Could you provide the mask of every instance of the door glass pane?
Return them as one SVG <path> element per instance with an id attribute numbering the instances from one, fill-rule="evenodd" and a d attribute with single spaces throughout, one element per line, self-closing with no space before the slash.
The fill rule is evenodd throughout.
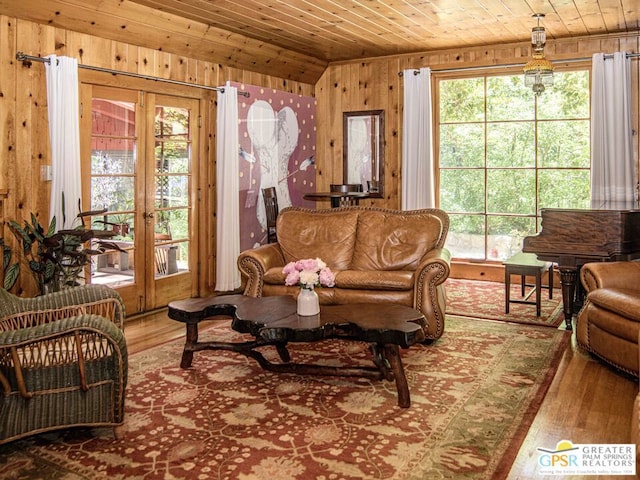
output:
<path id="1" fill-rule="evenodd" d="M 92 266 L 92 283 L 100 283 L 115 286 L 134 282 L 134 238 L 135 226 L 133 222 L 136 160 L 135 103 L 107 99 L 93 98 L 92 104 L 91 171 L 91 210 L 107 209 L 105 213 L 92 219 L 93 228 L 112 230 L 117 234 L 111 241 L 122 249 L 110 250 L 96 257 Z"/>
<path id="2" fill-rule="evenodd" d="M 189 236 L 191 145 L 191 117 L 189 109 L 165 106 L 156 107 L 154 128 L 155 136 L 155 197 L 154 201 L 155 211 L 155 236 L 156 278 L 188 270 L 189 266 Z"/>

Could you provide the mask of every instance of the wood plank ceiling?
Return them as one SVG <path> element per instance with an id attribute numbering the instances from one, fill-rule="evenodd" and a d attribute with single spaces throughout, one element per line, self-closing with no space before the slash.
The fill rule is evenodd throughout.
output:
<path id="1" fill-rule="evenodd" d="M 640 27 L 640 0 L 281 0 L 0 0 L 0 13 L 36 22 L 230 66 L 313 84 L 318 80 L 329 63 L 372 57 L 528 41 L 535 22 L 533 13 L 545 13 L 543 24 L 549 39 L 638 31 Z"/>
<path id="2" fill-rule="evenodd" d="M 352 0 L 133 0 L 131 1 L 314 57 L 329 62 L 440 49 L 526 41 L 535 23 L 532 13 L 545 13 L 543 24 L 547 31 L 548 38 L 558 38 L 630 31 L 639 29 L 640 4 L 637 0 Z"/>

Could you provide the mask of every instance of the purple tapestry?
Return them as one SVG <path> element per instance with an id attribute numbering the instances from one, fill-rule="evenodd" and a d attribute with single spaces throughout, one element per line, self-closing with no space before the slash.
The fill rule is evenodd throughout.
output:
<path id="1" fill-rule="evenodd" d="M 239 132 L 240 218 L 240 245 L 241 251 L 266 243 L 266 220 L 262 188 L 276 187 L 279 210 L 289 206 L 315 207 L 315 203 L 303 199 L 303 194 L 315 191 L 316 167 L 316 98 L 292 94 L 262 87 L 232 83 L 241 92 L 249 92 L 249 97 L 238 95 Z"/>

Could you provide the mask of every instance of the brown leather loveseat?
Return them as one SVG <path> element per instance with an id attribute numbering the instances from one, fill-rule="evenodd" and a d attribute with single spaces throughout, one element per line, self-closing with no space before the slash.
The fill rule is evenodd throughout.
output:
<path id="1" fill-rule="evenodd" d="M 288 294 L 295 297 L 298 293 L 298 287 L 284 285 L 285 276 L 281 271 L 288 262 L 308 258 L 321 258 L 335 274 L 335 288 L 317 288 L 321 304 L 374 303 L 396 303 L 413 307 L 424 314 L 428 324 L 425 332 L 427 339 L 438 339 L 444 331 L 445 305 L 444 283 L 450 273 L 450 253 L 444 246 L 449 226 L 449 218 L 445 211 L 434 209 L 400 211 L 369 207 L 348 207 L 318 210 L 290 207 L 280 211 L 276 226 L 278 242 L 264 245 L 241 253 L 237 263 L 246 283 L 245 294 L 256 297 Z"/>
<path id="2" fill-rule="evenodd" d="M 638 377 L 639 371 L 639 358 L 638 338 L 640 331 L 640 262 L 603 262 L 599 263 L 588 263 L 581 268 L 581 281 L 587 293 L 586 301 L 577 319 L 576 334 L 578 345 L 619 369 Z"/>

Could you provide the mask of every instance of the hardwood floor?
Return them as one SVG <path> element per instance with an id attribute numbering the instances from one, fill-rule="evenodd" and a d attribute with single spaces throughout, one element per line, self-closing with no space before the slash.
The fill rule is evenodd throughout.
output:
<path id="1" fill-rule="evenodd" d="M 636 380 L 605 365 L 577 347 L 573 333 L 571 345 L 566 351 L 554 380 L 522 445 L 512 468 L 509 479 L 557 479 L 557 476 L 541 476 L 536 473 L 538 455 L 537 448 L 554 448 L 560 440 L 570 440 L 573 444 L 613 443 L 617 444 L 634 443 L 630 437 L 631 417 L 633 405 L 638 389 L 638 384 Z M 589 479 L 610 479 L 610 476 L 588 476 Z M 561 479 L 580 478 L 586 477 L 562 476 Z M 637 478 L 626 476 L 618 476 L 614 478 Z"/>
<path id="2" fill-rule="evenodd" d="M 560 440 L 569 440 L 575 444 L 602 443 L 631 443 L 630 432 L 632 407 L 638 390 L 637 381 L 608 367 L 591 357 L 576 346 L 574 337 L 562 360 L 555 378 L 521 447 L 508 479 L 556 479 L 560 477 L 544 477 L 536 473 L 538 454 L 537 447 L 554 448 Z M 185 332 L 184 324 L 168 319 L 165 309 L 154 313 L 127 320 L 125 331 L 130 355 L 173 339 L 183 337 Z M 609 478 L 604 476 L 588 476 L 595 480 Z M 561 479 L 583 478 L 564 476 Z M 634 477 L 616 476 L 621 479 Z"/>

